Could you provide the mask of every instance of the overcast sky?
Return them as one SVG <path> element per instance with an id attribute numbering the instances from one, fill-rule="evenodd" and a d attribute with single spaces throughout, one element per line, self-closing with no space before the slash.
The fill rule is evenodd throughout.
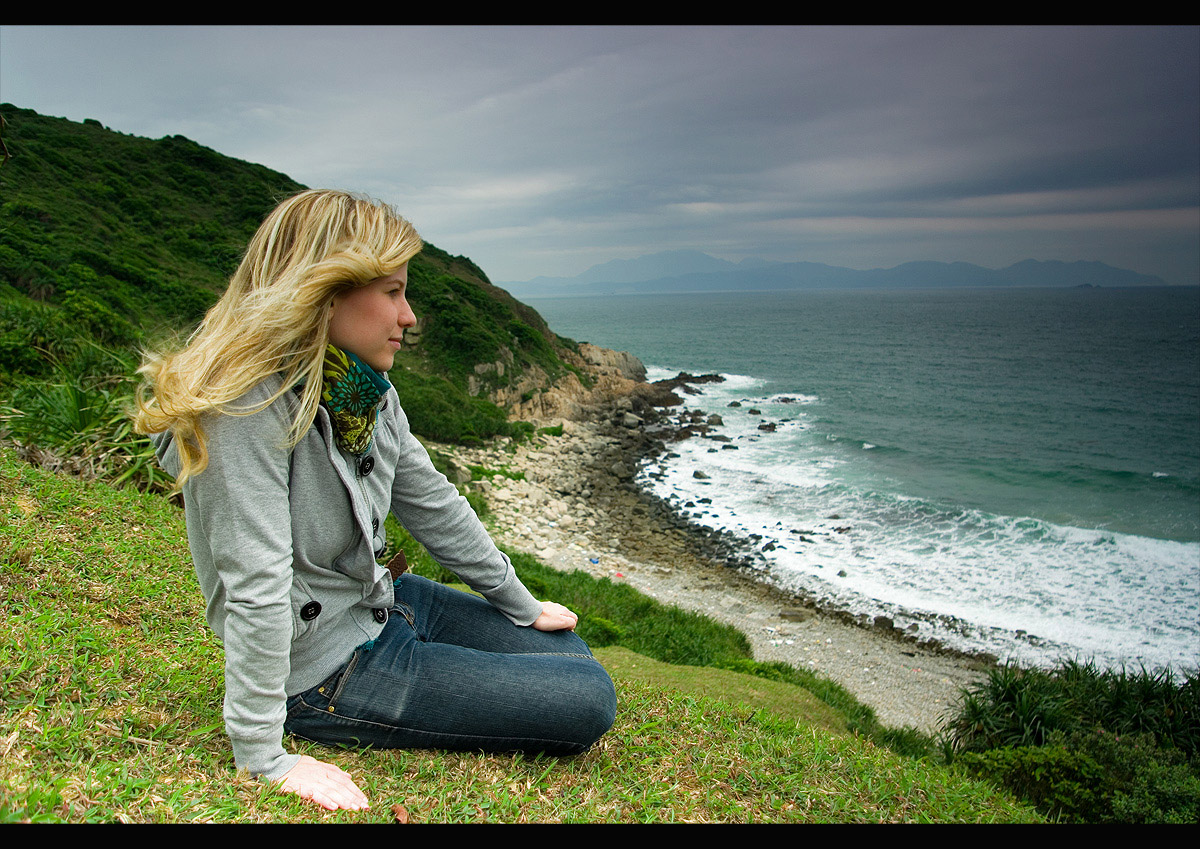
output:
<path id="1" fill-rule="evenodd" d="M 114 130 L 153 138 L 179 133 L 229 156 L 268 165 L 309 186 L 359 190 L 393 203 L 438 247 L 473 258 L 495 282 L 576 274 L 599 262 L 688 247 L 727 259 L 807 260 L 866 270 L 913 260 L 968 261 L 995 269 L 1023 259 L 1098 260 L 1188 285 L 1200 282 L 1200 28 L 729 28 L 725 27 L 299 28 L 20 27 L 0 26 L 0 101 L 77 121 L 92 117 Z"/>

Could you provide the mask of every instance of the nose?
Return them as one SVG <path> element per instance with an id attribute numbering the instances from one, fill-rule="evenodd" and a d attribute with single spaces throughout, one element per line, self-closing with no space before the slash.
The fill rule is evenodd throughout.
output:
<path id="1" fill-rule="evenodd" d="M 397 315 L 397 323 L 399 327 L 404 328 L 416 327 L 417 322 L 415 314 L 405 298 Z"/>

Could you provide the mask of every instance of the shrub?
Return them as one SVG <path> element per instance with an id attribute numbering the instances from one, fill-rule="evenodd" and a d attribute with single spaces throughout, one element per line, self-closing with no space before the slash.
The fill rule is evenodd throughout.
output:
<path id="1" fill-rule="evenodd" d="M 1117 735 L 1098 729 L 1068 735 L 1055 731 L 1048 745 L 993 749 L 983 753 L 969 752 L 961 756 L 960 762 L 973 773 L 1004 786 L 1049 815 L 1075 822 L 1108 823 L 1194 823 L 1200 820 L 1200 775 L 1179 749 L 1159 747 L 1152 733 Z"/>
<path id="2" fill-rule="evenodd" d="M 497 435 L 510 435 L 511 429 L 504 411 L 485 399 L 472 397 L 444 378 L 424 376 L 402 368 L 394 368 L 388 376 L 394 386 L 414 432 L 438 441 L 463 444 L 472 444 Z"/>
<path id="3" fill-rule="evenodd" d="M 1170 671 L 1099 670 L 1094 664 L 1068 660 L 1053 670 L 1023 670 L 1010 665 L 993 670 L 983 684 L 963 692 L 961 708 L 947 728 L 947 753 L 976 774 L 1001 784 L 1052 816 L 1080 822 L 1200 822 L 1200 755 L 1197 751 L 1200 684 L 1194 671 L 1179 679 Z"/>
<path id="4" fill-rule="evenodd" d="M 619 644 L 625 636 L 625 629 L 608 619 L 599 616 L 583 615 L 577 626 L 577 631 L 584 640 L 593 648 Z"/>
<path id="5" fill-rule="evenodd" d="M 1195 754 L 1200 737 L 1200 681 L 1195 672 L 1186 673 L 1180 681 L 1170 670 L 1158 671 L 1101 670 L 1092 663 L 1066 661 L 1053 670 L 1022 669 L 1009 665 L 992 670 L 984 683 L 963 692 L 962 705 L 947 729 L 958 751 L 984 751 L 1001 746 L 1043 745 L 1051 731 L 1070 733 L 1100 727 L 1117 734 L 1153 732 L 1163 744 L 1179 748 L 1187 755 Z"/>

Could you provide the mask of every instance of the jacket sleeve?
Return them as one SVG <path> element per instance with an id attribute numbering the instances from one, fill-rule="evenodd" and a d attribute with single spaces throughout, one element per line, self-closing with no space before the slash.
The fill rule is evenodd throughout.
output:
<path id="1" fill-rule="evenodd" d="M 431 554 L 440 564 L 452 571 L 517 625 L 527 626 L 536 620 L 543 606 L 520 581 L 508 557 L 498 550 L 467 501 L 445 477 L 435 469 L 425 449 L 411 432 L 407 418 L 400 406 L 393 390 L 390 400 L 395 412 L 389 424 L 398 429 L 400 449 L 393 488 L 391 509 L 401 523 Z"/>
<path id="2" fill-rule="evenodd" d="M 188 481 L 184 496 L 189 509 L 189 522 L 199 522 L 192 541 L 207 540 L 218 583 L 217 591 L 210 603 L 224 606 L 225 688 L 224 719 L 238 767 L 274 780 L 282 777 L 299 759 L 285 752 L 282 741 L 293 626 L 290 598 L 292 579 L 292 547 L 289 496 L 289 453 L 283 448 L 288 426 L 286 404 L 279 400 L 263 411 L 244 416 L 220 415 L 205 417 L 209 457 L 208 468 Z"/>

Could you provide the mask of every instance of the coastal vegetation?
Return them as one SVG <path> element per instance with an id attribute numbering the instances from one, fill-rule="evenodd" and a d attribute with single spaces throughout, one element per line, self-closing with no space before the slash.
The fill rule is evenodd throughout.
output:
<path id="1" fill-rule="evenodd" d="M 187 335 L 217 298 L 259 222 L 280 199 L 306 188 L 282 173 L 225 156 L 178 135 L 153 140 L 111 131 L 93 119 L 77 123 L 0 103 L 8 159 L 0 169 L 0 398 L 11 422 L 25 415 L 60 425 L 40 431 L 39 448 L 73 456 L 85 451 L 89 463 L 153 487 L 161 482 L 136 458 L 147 456 L 144 439 L 123 431 L 110 414 L 128 402 L 141 349 L 162 346 Z M 527 423 L 512 422 L 489 395 L 532 375 L 549 381 L 577 367 L 563 358 L 573 344 L 554 335 L 535 311 L 491 284 L 475 263 L 430 245 L 410 263 L 410 300 L 422 322 L 390 375 L 417 433 L 446 442 L 472 442 L 498 435 L 521 436 L 533 431 Z M 9 428 L 22 439 L 30 435 L 18 425 Z"/>
<path id="2" fill-rule="evenodd" d="M 743 634 L 707 618 L 659 604 L 624 585 L 551 569 L 522 552 L 508 552 L 534 592 L 569 604 L 580 613 L 580 629 L 617 680 L 622 699 L 616 727 L 597 749 L 575 759 L 426 752 L 349 752 L 339 757 L 375 801 L 371 812 L 329 814 L 234 772 L 221 717 L 222 650 L 207 626 L 192 572 L 182 514 L 162 493 L 170 487 L 144 438 L 130 431 L 128 411 L 140 349 L 185 336 L 216 298 L 256 225 L 278 199 L 304 187 L 265 167 L 230 159 L 177 135 L 152 141 L 0 104 L 9 159 L 0 169 L 0 584 L 6 625 L 0 661 L 0 821 L 739 821 L 1006 821 L 1196 818 L 1195 677 L 1167 680 L 1151 695 L 1133 675 L 1108 682 L 1122 693 L 1103 714 L 1088 713 L 1100 690 L 1049 694 L 1032 711 L 1030 689 L 1050 692 L 1040 673 L 998 669 L 992 690 L 968 694 L 944 741 L 882 727 L 872 711 L 836 684 L 785 664 L 754 662 Z M 585 384 L 570 341 L 554 335 L 537 313 L 494 286 L 472 261 L 429 246 L 410 266 L 411 300 L 424 322 L 390 374 L 417 434 L 446 443 L 540 438 L 530 423 L 512 422 L 496 398 L 572 372 Z M 453 580 L 392 521 L 388 544 L 406 551 L 415 571 L 438 580 Z M 1070 796 L 1075 785 L 1096 787 L 1095 769 L 1136 778 L 1102 803 Z M 471 504 L 486 519 L 486 499 L 471 492 Z M 473 468 L 476 479 L 516 473 Z"/>
<path id="3" fill-rule="evenodd" d="M 945 731 L 949 757 L 973 773 L 1006 787 L 1050 816 L 1074 822 L 1200 822 L 1200 676 L 1193 670 L 1183 673 L 1101 669 L 1092 663 L 1069 660 L 1051 670 L 1023 669 L 1009 664 L 992 670 L 986 681 L 964 693 L 960 709 Z"/>

